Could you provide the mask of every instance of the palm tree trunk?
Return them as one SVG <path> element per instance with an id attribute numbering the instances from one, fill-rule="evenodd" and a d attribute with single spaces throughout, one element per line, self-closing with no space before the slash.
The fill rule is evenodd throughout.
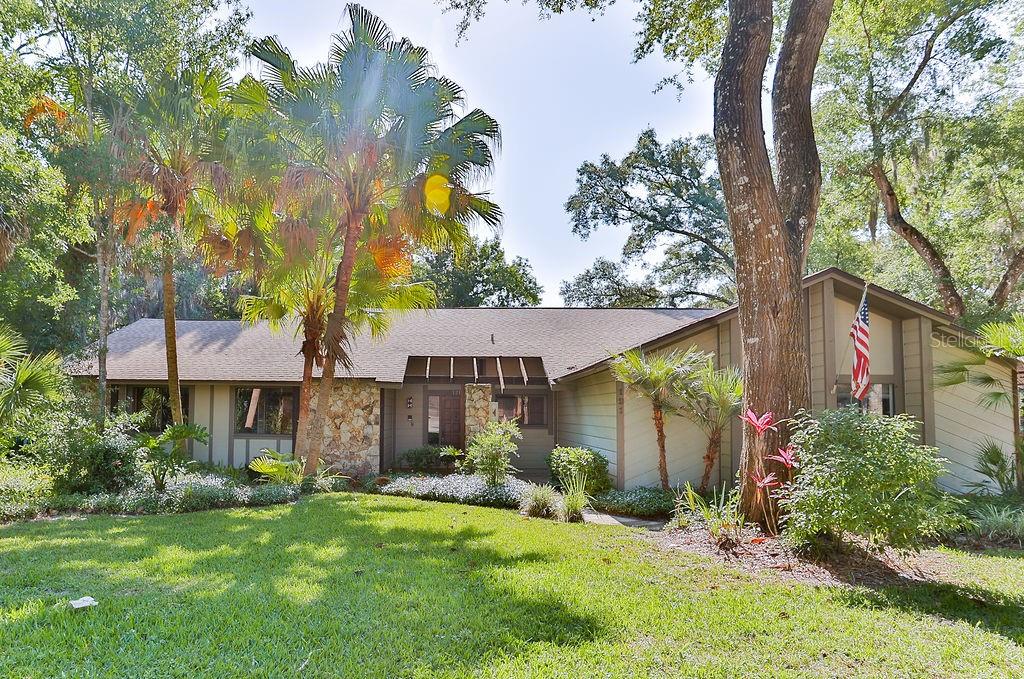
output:
<path id="1" fill-rule="evenodd" d="M 110 257 L 108 231 L 110 224 L 100 224 L 101 220 L 98 215 L 98 206 L 94 204 L 94 215 L 96 215 L 97 253 L 97 268 L 99 299 L 98 320 L 98 343 L 97 358 L 98 376 L 96 425 L 99 432 L 103 433 L 107 414 L 107 373 L 108 339 L 110 320 L 109 294 L 110 290 Z"/>
<path id="2" fill-rule="evenodd" d="M 174 256 L 170 245 L 165 243 L 163 247 L 163 269 L 162 274 L 164 327 L 169 399 L 174 424 L 184 424 L 178 368 L 176 336 L 174 266 Z"/>
<path id="3" fill-rule="evenodd" d="M 699 493 L 704 494 L 707 490 L 714 465 L 720 450 L 722 434 L 722 430 L 717 428 L 709 432 L 708 444 L 704 458 L 704 470 L 701 482 L 699 488 Z"/>
<path id="4" fill-rule="evenodd" d="M 315 358 L 315 354 L 304 346 L 303 350 L 304 360 L 302 380 L 300 387 L 296 433 L 296 443 L 295 458 L 299 457 L 298 445 L 300 441 L 307 441 L 308 433 L 310 404 L 312 393 L 312 375 Z"/>
<path id="5" fill-rule="evenodd" d="M 653 408 L 653 418 L 657 436 L 657 440 L 659 455 L 659 472 L 662 489 L 668 491 L 670 487 L 667 465 L 666 443 L 666 439 L 664 427 L 664 413 L 660 406 L 655 405 Z"/>
<path id="6" fill-rule="evenodd" d="M 347 226 L 343 254 L 335 275 L 334 290 L 334 305 L 327 321 L 325 354 L 326 358 L 319 384 L 317 406 L 310 419 L 308 441 L 304 470 L 307 475 L 315 473 L 321 459 L 324 445 L 324 421 L 330 406 L 337 361 L 342 357 L 345 338 L 348 300 L 357 251 L 358 241 L 363 229 L 363 215 L 359 211 L 350 215 Z"/>

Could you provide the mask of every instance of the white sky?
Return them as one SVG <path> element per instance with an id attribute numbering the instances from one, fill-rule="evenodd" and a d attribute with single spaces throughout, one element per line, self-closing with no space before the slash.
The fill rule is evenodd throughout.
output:
<path id="1" fill-rule="evenodd" d="M 685 134 L 711 132 L 712 94 L 710 78 L 698 79 L 680 100 L 672 88 L 653 94 L 657 82 L 678 69 L 657 56 L 633 65 L 636 4 L 620 0 L 603 17 L 577 12 L 539 21 L 536 6 L 491 0 L 485 18 L 471 28 L 468 37 L 456 46 L 456 14 L 444 14 L 432 0 L 363 0 L 364 5 L 383 19 L 399 35 L 427 48 L 439 71 L 464 87 L 469 107 L 480 107 L 496 118 L 502 127 L 503 144 L 490 185 L 493 196 L 506 213 L 501 236 L 508 254 L 527 257 L 544 289 L 544 305 L 560 306 L 559 283 L 583 271 L 598 255 L 617 259 L 626 235 L 622 229 L 602 229 L 585 242 L 573 235 L 563 204 L 575 188 L 576 167 L 606 152 L 617 158 L 629 150 L 644 127 L 653 126 L 663 141 Z M 311 64 L 326 59 L 332 33 L 343 28 L 343 3 L 312 0 L 250 0 L 254 16 L 249 30 L 256 36 L 277 34 L 300 63 Z"/>

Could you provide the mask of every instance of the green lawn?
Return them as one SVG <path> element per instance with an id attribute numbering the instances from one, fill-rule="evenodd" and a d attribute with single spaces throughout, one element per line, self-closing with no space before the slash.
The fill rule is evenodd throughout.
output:
<path id="1" fill-rule="evenodd" d="M 1010 676 L 1024 674 L 1024 551 L 985 556 L 951 553 L 960 576 L 974 584 L 966 589 L 939 584 L 883 591 L 823 589 L 742 575 L 687 554 L 661 554 L 636 532 L 616 527 L 565 525 L 523 518 L 512 512 L 375 496 L 343 494 L 313 497 L 296 505 L 156 517 L 68 519 L 0 527 L 0 676 L 467 676 L 732 676 L 741 675 Z M 100 606 L 76 612 L 67 609 L 67 599 L 92 594 Z"/>

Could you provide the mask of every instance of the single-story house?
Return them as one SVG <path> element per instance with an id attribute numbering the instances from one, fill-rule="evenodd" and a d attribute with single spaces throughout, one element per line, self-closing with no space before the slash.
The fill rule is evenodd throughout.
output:
<path id="1" fill-rule="evenodd" d="M 735 306 L 721 310 L 687 309 L 496 308 L 442 309 L 399 315 L 385 338 L 355 337 L 352 347 L 352 370 L 337 382 L 327 423 L 326 460 L 350 470 L 374 471 L 390 469 L 406 450 L 430 444 L 461 446 L 490 418 L 518 418 L 524 435 L 515 464 L 528 477 L 546 476 L 546 456 L 555 445 L 586 446 L 606 456 L 617 488 L 657 485 L 657 450 L 649 403 L 616 383 L 608 368 L 609 356 L 637 346 L 649 351 L 695 346 L 714 355 L 719 366 L 739 365 L 742 350 Z M 266 325 L 246 326 L 234 321 L 177 321 L 179 366 L 187 419 L 209 429 L 209 443 L 191 443 L 194 459 L 243 467 L 264 448 L 292 451 L 302 359 L 293 332 L 273 332 Z M 962 347 L 971 337 L 947 315 L 872 284 L 868 288 L 871 341 L 871 370 L 878 407 L 886 413 L 908 412 L 921 421 L 923 442 L 936 446 L 949 461 L 944 486 L 962 491 L 980 477 L 973 469 L 977 447 L 985 440 L 997 441 L 1010 456 L 1019 426 L 1018 408 L 979 405 L 980 389 L 970 384 L 935 388 L 935 366 L 969 357 Z M 848 332 L 865 282 L 835 268 L 805 277 L 812 408 L 818 410 L 848 403 L 852 351 Z M 109 338 L 108 371 L 112 405 L 138 409 L 167 389 L 162 320 L 145 318 L 116 331 Z M 683 417 L 670 417 L 667 424 L 668 466 L 673 484 L 700 478 L 706 437 Z M 739 464 L 740 425 L 738 420 L 723 440 L 716 482 L 730 482 Z M 1016 388 L 1014 364 L 995 358 L 977 367 Z M 97 374 L 94 360 L 73 365 L 72 373 L 84 379 Z"/>

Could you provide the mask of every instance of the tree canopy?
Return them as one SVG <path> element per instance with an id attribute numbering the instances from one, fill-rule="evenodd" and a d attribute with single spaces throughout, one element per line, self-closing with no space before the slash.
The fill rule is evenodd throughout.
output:
<path id="1" fill-rule="evenodd" d="M 436 291 L 438 306 L 444 308 L 467 307 L 520 307 L 535 306 L 540 303 L 543 289 L 537 280 L 528 261 L 520 256 L 509 261 L 498 238 L 482 239 L 474 238 L 458 252 L 453 248 L 446 248 L 439 251 L 424 250 L 415 257 L 413 267 L 413 279 L 430 282 Z"/>

